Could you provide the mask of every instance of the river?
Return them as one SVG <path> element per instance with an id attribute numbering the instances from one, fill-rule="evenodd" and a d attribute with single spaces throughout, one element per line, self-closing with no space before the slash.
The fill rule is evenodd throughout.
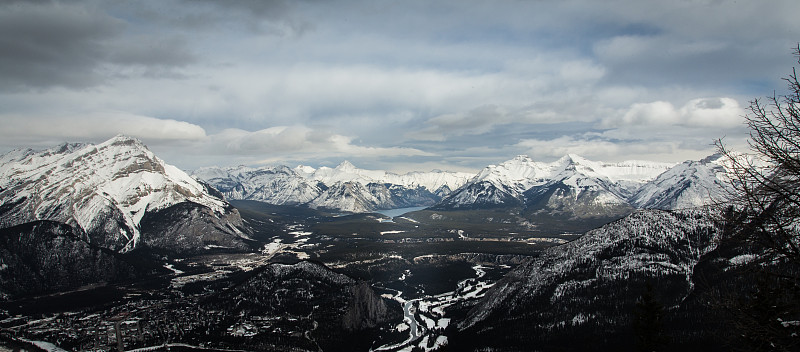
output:
<path id="1" fill-rule="evenodd" d="M 458 283 L 456 290 L 433 296 L 425 296 L 417 299 L 407 300 L 402 297 L 402 291 L 391 297 L 403 305 L 404 322 L 408 328 L 408 335 L 403 342 L 385 344 L 372 351 L 410 351 L 415 347 L 419 347 L 426 351 L 430 351 L 447 344 L 447 336 L 442 334 L 450 323 L 450 319 L 445 316 L 445 309 L 450 306 L 461 301 L 481 298 L 494 283 L 488 280 L 484 280 L 486 266 L 476 265 L 471 268 L 475 271 L 475 277 L 463 280 Z"/>

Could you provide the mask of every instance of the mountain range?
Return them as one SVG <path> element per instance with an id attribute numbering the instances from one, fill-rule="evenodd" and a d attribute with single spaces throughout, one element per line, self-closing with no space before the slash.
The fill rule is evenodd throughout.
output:
<path id="1" fill-rule="evenodd" d="M 551 163 L 537 162 L 526 156 L 522 155 L 497 165 L 490 165 L 474 175 L 442 171 L 414 172 L 401 175 L 379 170 L 360 169 L 346 161 L 334 168 L 323 168 L 275 166 L 253 168 L 244 166 L 223 168 L 212 167 L 195 170 L 192 175 L 212 185 L 229 199 L 244 200 L 255 200 L 278 205 L 299 205 L 330 210 L 357 213 L 405 207 L 431 207 L 438 210 L 480 209 L 502 207 L 521 207 L 530 212 L 567 215 L 574 218 L 624 215 L 636 208 L 680 209 L 708 204 L 712 199 L 722 199 L 725 192 L 725 170 L 718 154 L 699 161 L 689 161 L 678 164 L 635 160 L 612 163 L 593 161 L 571 154 Z"/>
<path id="2" fill-rule="evenodd" d="M 314 208 L 357 213 L 370 212 L 375 210 L 434 205 L 445 195 L 464 184 L 473 175 L 466 173 L 438 171 L 397 174 L 380 170 L 366 170 L 358 168 L 346 161 L 334 168 L 322 167 L 317 169 L 307 166 L 299 166 L 292 168 L 285 166 L 271 166 L 255 168 L 243 166 L 222 168 L 218 167 L 211 167 L 195 170 L 192 175 L 212 185 L 229 199 L 244 200 L 255 200 L 277 205 L 304 205 Z"/>
<path id="3" fill-rule="evenodd" d="M 141 246 L 178 252 L 195 252 L 207 247 L 245 249 L 249 240 L 246 227 L 236 209 L 223 199 L 253 200 L 280 205 L 292 205 L 344 212 L 362 212 L 409 207 L 430 207 L 436 210 L 463 210 L 493 208 L 520 208 L 526 216 L 560 216 L 572 219 L 595 217 L 614 219 L 628 214 L 637 208 L 680 209 L 704 205 L 726 196 L 725 169 L 721 156 L 714 155 L 699 161 L 688 161 L 678 164 L 643 161 L 608 163 L 593 161 L 571 154 L 551 163 L 536 162 L 526 156 L 519 156 L 497 165 L 488 166 L 476 174 L 438 171 L 397 174 L 379 170 L 360 169 L 345 161 L 335 168 L 299 166 L 204 168 L 189 174 L 161 160 L 138 140 L 122 135 L 99 144 L 64 144 L 44 151 L 16 150 L 0 156 L 0 227 L 5 228 L 42 220 L 54 221 L 80 229 L 88 243 L 117 252 L 126 252 Z"/>

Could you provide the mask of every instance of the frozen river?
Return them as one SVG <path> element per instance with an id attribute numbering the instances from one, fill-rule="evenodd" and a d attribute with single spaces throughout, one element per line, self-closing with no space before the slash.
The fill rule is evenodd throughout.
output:
<path id="1" fill-rule="evenodd" d="M 447 344 L 447 336 L 443 335 L 451 320 L 445 316 L 445 309 L 454 304 L 466 300 L 481 298 L 494 283 L 483 279 L 486 273 L 483 266 L 476 265 L 471 268 L 475 271 L 475 277 L 460 281 L 456 290 L 433 296 L 427 296 L 411 300 L 407 300 L 402 297 L 402 291 L 391 297 L 402 304 L 404 317 L 403 323 L 408 335 L 404 341 L 382 345 L 372 351 L 410 351 L 415 347 L 419 347 L 426 351 L 430 351 Z"/>

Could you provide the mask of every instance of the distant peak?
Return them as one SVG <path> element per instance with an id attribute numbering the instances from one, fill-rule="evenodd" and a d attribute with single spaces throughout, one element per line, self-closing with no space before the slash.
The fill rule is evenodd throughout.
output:
<path id="1" fill-rule="evenodd" d="M 50 149 L 53 153 L 62 154 L 70 153 L 83 147 L 87 145 L 83 143 L 68 143 L 66 142 L 61 144 L 56 147 Z"/>
<path id="2" fill-rule="evenodd" d="M 719 161 L 721 159 L 723 159 L 724 155 L 720 153 L 715 153 L 713 154 L 708 156 L 698 161 L 703 164 L 712 163 Z"/>
<path id="3" fill-rule="evenodd" d="M 573 163 L 578 163 L 583 162 L 588 160 L 576 154 L 570 153 L 568 154 L 558 160 L 562 162 Z"/>
<path id="4" fill-rule="evenodd" d="M 118 134 L 110 139 L 103 143 L 103 145 L 126 146 L 145 146 L 139 139 L 121 134 Z"/>
<path id="5" fill-rule="evenodd" d="M 336 167 L 336 169 L 341 170 L 353 170 L 357 168 L 353 165 L 353 164 L 346 160 L 345 160 Z"/>
<path id="6" fill-rule="evenodd" d="M 533 161 L 529 156 L 525 155 L 517 155 L 517 156 L 507 162 L 507 163 L 518 164 L 523 164 L 532 163 Z"/>
<path id="7" fill-rule="evenodd" d="M 316 170 L 316 169 L 310 166 L 304 165 L 298 165 L 295 169 L 296 171 L 300 171 L 304 173 L 310 174 L 315 172 Z"/>

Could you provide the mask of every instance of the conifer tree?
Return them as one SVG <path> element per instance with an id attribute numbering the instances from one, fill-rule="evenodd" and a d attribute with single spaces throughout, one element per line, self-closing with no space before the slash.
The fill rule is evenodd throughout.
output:
<path id="1" fill-rule="evenodd" d="M 637 350 L 644 352 L 651 352 L 659 350 L 666 344 L 667 340 L 664 334 L 663 325 L 664 308 L 662 304 L 656 299 L 653 287 L 648 281 L 644 291 L 636 303 L 634 314 L 633 325 L 636 342 Z"/>

